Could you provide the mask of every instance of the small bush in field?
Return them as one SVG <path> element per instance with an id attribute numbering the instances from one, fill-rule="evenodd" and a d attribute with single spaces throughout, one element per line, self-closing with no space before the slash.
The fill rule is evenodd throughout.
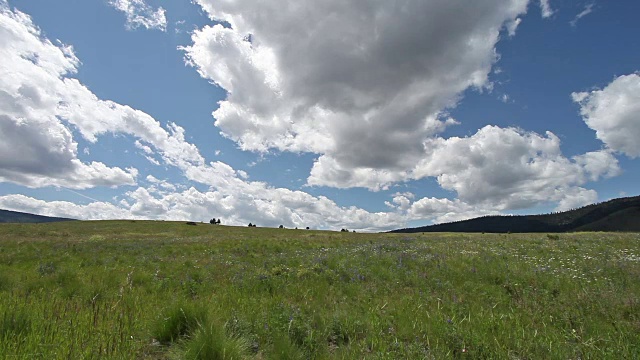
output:
<path id="1" fill-rule="evenodd" d="M 226 334 L 224 328 L 211 322 L 201 323 L 188 341 L 184 344 L 185 348 L 184 359 L 203 360 L 233 360 L 246 358 L 249 352 L 249 344 L 244 338 L 236 336 L 232 337 Z"/>
<path id="2" fill-rule="evenodd" d="M 155 339 L 164 344 L 170 344 L 180 339 L 193 334 L 202 324 L 206 324 L 208 320 L 208 315 L 206 309 L 202 307 L 198 307 L 194 305 L 177 305 L 168 309 L 156 323 L 152 332 Z"/>

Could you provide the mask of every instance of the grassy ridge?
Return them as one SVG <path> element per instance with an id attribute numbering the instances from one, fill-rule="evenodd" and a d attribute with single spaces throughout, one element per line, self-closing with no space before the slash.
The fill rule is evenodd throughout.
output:
<path id="1" fill-rule="evenodd" d="M 551 235 L 541 234 L 363 234 L 233 227 L 161 222 L 104 221 L 43 224 L 0 224 L 0 358 L 229 359 L 419 358 L 428 359 L 455 358 L 565 358 L 640 358 L 640 235 L 592 233 Z"/>

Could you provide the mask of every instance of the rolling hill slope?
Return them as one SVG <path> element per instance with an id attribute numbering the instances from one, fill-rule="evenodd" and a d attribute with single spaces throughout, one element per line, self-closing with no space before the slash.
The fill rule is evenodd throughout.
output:
<path id="1" fill-rule="evenodd" d="M 27 213 L 4 210 L 0 210 L 0 223 L 45 223 L 54 222 L 69 221 L 73 221 L 74 219 L 61 218 L 38 215 Z"/>
<path id="2" fill-rule="evenodd" d="M 540 215 L 508 216 L 488 216 L 461 221 L 414 228 L 402 229 L 391 231 L 397 233 L 434 232 L 473 232 L 504 233 L 508 232 L 517 233 L 554 232 L 587 231 L 640 231 L 640 196 L 621 198 L 564 212 Z"/>

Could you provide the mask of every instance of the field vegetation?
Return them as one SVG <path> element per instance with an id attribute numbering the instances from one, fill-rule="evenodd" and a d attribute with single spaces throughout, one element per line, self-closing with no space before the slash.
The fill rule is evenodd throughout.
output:
<path id="1" fill-rule="evenodd" d="M 4 224 L 0 226 L 0 359 L 282 359 L 448 359 L 640 359 L 640 233 L 497 234 L 371 234 L 301 230 L 250 228 L 164 222 L 103 221 L 38 224 Z"/>

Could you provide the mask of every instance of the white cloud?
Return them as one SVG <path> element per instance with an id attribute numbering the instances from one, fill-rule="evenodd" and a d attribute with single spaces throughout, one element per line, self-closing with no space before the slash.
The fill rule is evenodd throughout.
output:
<path id="1" fill-rule="evenodd" d="M 60 93 L 71 79 L 65 77 L 76 72 L 79 62 L 71 47 L 62 45 L 58 46 L 43 38 L 28 16 L 18 11 L 10 11 L 5 3 L 0 3 L 0 41 L 4 44 L 0 49 L 0 101 L 0 180 L 19 184 L 30 187 L 59 186 L 80 189 L 97 186 L 134 185 L 137 171 L 132 169 L 111 168 L 100 162 L 83 163 L 78 158 L 78 146 L 73 138 L 71 130 L 59 120 L 59 104 L 67 99 Z"/>
<path id="2" fill-rule="evenodd" d="M 271 187 L 264 183 L 247 181 L 248 174 L 220 162 L 206 163 L 196 146 L 186 141 L 184 128 L 172 123 L 165 128 L 148 114 L 113 102 L 99 99 L 76 79 L 70 77 L 80 64 L 70 47 L 58 46 L 41 37 L 38 30 L 27 15 L 11 11 L 5 6 L 0 17 L 0 38 L 6 46 L 1 49 L 3 61 L 0 65 L 0 123 L 3 139 L 0 143 L 0 181 L 11 181 L 22 185 L 36 187 L 55 185 L 79 189 L 96 186 L 133 185 L 138 174 L 136 169 L 110 168 L 101 163 L 82 164 L 77 158 L 77 145 L 73 140 L 74 132 L 93 144 L 106 134 L 124 135 L 152 161 L 156 155 L 164 164 L 177 168 L 189 181 L 209 185 L 209 191 L 202 192 L 192 188 L 181 192 L 167 182 L 148 175 L 144 177 L 151 186 L 127 192 L 117 205 L 95 201 L 88 205 L 78 205 L 67 202 L 45 202 L 20 195 L 3 196 L 0 205 L 6 208 L 66 217 L 99 219 L 116 218 L 187 219 L 207 219 L 216 214 L 230 224 L 241 225 L 250 221 L 263 225 L 309 226 L 330 228 L 345 226 L 356 229 L 389 229 L 403 223 L 403 216 L 395 213 L 371 213 L 355 207 L 340 207 L 326 197 L 315 197 L 303 192 Z"/>
<path id="3" fill-rule="evenodd" d="M 393 194 L 394 197 L 398 196 L 402 196 L 407 198 L 410 199 L 414 199 L 416 195 L 411 192 L 407 191 L 404 192 L 397 192 Z"/>
<path id="4" fill-rule="evenodd" d="M 174 166 L 185 166 L 189 163 L 196 164 L 203 164 L 204 160 L 199 153 L 196 146 L 185 141 L 183 128 L 174 123 L 169 123 L 165 130 L 160 123 L 144 112 L 109 101 L 100 100 L 92 93 L 75 79 L 65 79 L 62 90 L 62 94 L 66 99 L 58 105 L 57 110 L 59 116 L 73 124 L 87 141 L 96 142 L 98 136 L 109 133 L 120 133 L 135 136 L 139 140 L 134 144 L 148 154 L 149 146 L 160 154 L 165 162 Z"/>
<path id="5" fill-rule="evenodd" d="M 98 220 L 107 219 L 129 219 L 133 218 L 130 212 L 109 203 L 103 202 L 93 202 L 87 205 L 80 205 L 65 201 L 44 201 L 18 194 L 0 196 L 0 208 L 31 213 L 48 216 L 61 217 L 76 219 L 94 219 Z"/>
<path id="6" fill-rule="evenodd" d="M 162 165 L 161 164 L 159 161 L 152 157 L 151 156 L 143 155 L 147 161 L 148 161 L 152 164 L 158 166 Z"/>
<path id="7" fill-rule="evenodd" d="M 574 19 L 570 21 L 570 26 L 575 27 L 576 26 L 578 21 L 585 16 L 593 12 L 593 9 L 595 5 L 595 3 L 590 3 L 585 6 L 585 8 L 579 13 L 578 13 Z"/>
<path id="8" fill-rule="evenodd" d="M 168 208 L 165 203 L 155 198 L 146 188 L 139 188 L 126 194 L 133 202 L 133 204 L 129 210 L 132 215 L 147 218 L 157 218 L 166 214 L 168 210 Z"/>
<path id="9" fill-rule="evenodd" d="M 548 18 L 552 16 L 555 12 L 551 7 L 549 3 L 549 0 L 540 0 L 540 6 L 543 19 L 544 18 Z"/>
<path id="10" fill-rule="evenodd" d="M 191 188 L 181 192 L 154 195 L 145 188 L 139 188 L 127 194 L 127 199 L 120 202 L 119 206 L 104 202 L 96 202 L 86 205 L 78 205 L 63 201 L 48 202 L 21 195 L 12 195 L 0 196 L 0 208 L 18 211 L 24 211 L 51 216 L 69 217 L 79 219 L 150 219 L 206 221 L 212 217 L 221 218 L 224 224 L 243 226 L 251 222 L 261 226 L 277 227 L 280 223 L 290 228 L 296 227 L 301 228 L 307 227 L 329 229 L 347 228 L 368 231 L 374 231 L 394 229 L 406 222 L 405 216 L 395 213 L 371 213 L 355 207 L 340 207 L 326 197 L 314 197 L 304 192 L 270 188 L 255 183 L 246 185 L 247 193 L 232 193 L 213 190 L 204 192 Z"/>
<path id="11" fill-rule="evenodd" d="M 640 156 L 640 107 L 640 73 L 619 76 L 603 89 L 586 92 L 572 93 L 572 99 L 580 105 L 580 112 L 586 124 L 592 129 L 596 131 L 596 136 L 614 151 L 623 153 L 632 158 Z"/>
<path id="12" fill-rule="evenodd" d="M 572 161 L 562 155 L 559 138 L 549 131 L 546 136 L 511 128 L 505 129 L 493 126 L 486 126 L 472 136 L 463 138 L 434 139 L 427 143 L 427 155 L 416 167 L 413 177 L 436 176 L 439 184 L 445 189 L 456 191 L 460 200 L 472 205 L 481 205 L 487 208 L 502 210 L 527 208 L 540 203 L 560 201 L 573 189 L 591 179 L 613 175 L 617 172 L 617 160 L 607 153 L 591 153 Z M 610 163 L 608 167 L 597 165 L 598 161 L 606 158 Z"/>
<path id="13" fill-rule="evenodd" d="M 489 88 L 488 74 L 498 57 L 495 48 L 501 29 L 513 37 L 529 1 L 437 2 L 408 2 L 401 6 L 394 2 L 378 1 L 362 3 L 295 1 L 295 6 L 278 0 L 253 3 L 197 0 L 213 19 L 226 21 L 231 27 L 216 26 L 203 28 L 193 34 L 191 46 L 184 48 L 188 62 L 203 76 L 226 90 L 229 94 L 213 114 L 223 134 L 237 142 L 242 149 L 262 152 L 272 150 L 319 153 L 307 181 L 307 185 L 343 188 L 364 187 L 374 191 L 383 190 L 399 182 L 435 177 L 444 189 L 456 191 L 461 202 L 474 208 L 495 206 L 498 210 L 519 209 L 541 203 L 562 201 L 569 192 L 578 193 L 582 184 L 601 175 L 593 155 L 568 159 L 561 154 L 558 137 L 550 133 L 544 136 L 519 130 L 486 126 L 471 137 L 446 139 L 439 136 L 446 127 L 457 123 L 446 116 L 446 109 L 456 104 L 462 91 L 471 88 Z M 554 13 L 548 1 L 542 0 L 540 5 L 544 18 Z M 389 202 L 389 206 L 397 210 L 407 205 Z"/>
<path id="14" fill-rule="evenodd" d="M 158 179 L 151 175 L 147 175 L 146 180 L 151 184 L 160 186 L 163 189 L 171 191 L 175 191 L 177 189 L 176 186 L 166 180 L 162 180 Z"/>
<path id="15" fill-rule="evenodd" d="M 486 215 L 496 215 L 501 214 L 495 210 L 485 209 L 468 204 L 458 199 L 452 200 L 447 199 L 429 198 L 424 197 L 410 205 L 409 212 L 410 219 L 419 219 L 430 218 L 434 219 L 434 223 L 443 223 L 468 219 Z"/>
<path id="16" fill-rule="evenodd" d="M 146 154 L 152 154 L 155 152 L 148 146 L 143 144 L 138 140 L 137 139 L 134 143 L 135 147 L 141 150 Z"/>
<path id="17" fill-rule="evenodd" d="M 307 185 L 314 186 L 326 186 L 345 189 L 347 188 L 362 187 L 374 191 L 387 190 L 394 183 L 409 179 L 410 171 L 392 171 L 384 169 L 375 169 L 364 167 L 345 167 L 334 158 L 326 155 L 321 155 L 314 163 L 307 181 Z"/>
<path id="18" fill-rule="evenodd" d="M 596 191 L 592 190 L 588 190 L 583 188 L 574 188 L 569 190 L 558 204 L 554 211 L 567 211 L 573 209 L 579 208 L 597 202 L 598 198 Z"/>
<path id="19" fill-rule="evenodd" d="M 408 197 L 401 195 L 397 195 L 393 197 L 393 203 L 396 204 L 397 208 L 402 211 L 406 211 L 409 207 L 411 205 L 411 201 Z"/>
<path id="20" fill-rule="evenodd" d="M 147 29 L 155 29 L 163 31 L 166 31 L 167 21 L 165 13 L 166 11 L 161 7 L 154 9 L 142 0 L 109 0 L 109 5 L 122 12 L 125 14 L 127 19 L 126 24 L 127 29 L 133 30 L 141 26 Z"/>
<path id="21" fill-rule="evenodd" d="M 413 202 L 413 194 L 395 194 L 391 203 L 394 211 L 374 213 L 355 207 L 340 207 L 330 199 L 247 180 L 248 174 L 221 162 L 206 162 L 194 145 L 185 141 L 185 130 L 176 124 L 162 125 L 146 113 L 109 101 L 101 100 L 77 80 L 70 77 L 80 64 L 70 47 L 56 46 L 41 38 L 28 16 L 3 9 L 0 39 L 9 39 L 11 46 L 4 48 L 0 77 L 2 110 L 7 114 L 0 123 L 8 129 L 23 129 L 26 149 L 38 154 L 35 159 L 63 159 L 60 174 L 52 171 L 42 174 L 29 172 L 28 162 L 10 163 L 12 153 L 0 145 L 0 168 L 12 176 L 0 179 L 29 186 L 70 185 L 80 188 L 101 185 L 132 184 L 138 170 L 110 168 L 100 163 L 84 164 L 78 161 L 74 133 L 95 144 L 103 134 L 126 134 L 150 161 L 175 167 L 190 181 L 209 186 L 208 190 L 170 188 L 151 175 L 145 177 L 150 186 L 130 191 L 115 205 L 99 201 L 84 206 L 65 202 L 45 202 L 19 195 L 0 196 L 0 207 L 77 218 L 141 218 L 187 220 L 207 220 L 213 216 L 223 218 L 227 224 L 242 225 L 251 222 L 266 226 L 275 226 L 380 230 L 400 227 L 409 220 L 424 219 L 447 221 L 554 200 L 567 207 L 593 197 L 594 192 L 579 187 L 589 179 L 616 174 L 617 164 L 609 152 L 589 153 L 571 160 L 561 156 L 558 137 L 550 133 L 545 136 L 514 129 L 487 127 L 470 137 L 444 139 L 437 135 L 456 122 L 442 111 L 455 103 L 460 92 L 470 87 L 487 86 L 487 75 L 496 57 L 494 46 L 504 24 L 525 10 L 527 1 L 496 1 L 462 7 L 461 23 L 449 24 L 440 20 L 460 9 L 447 3 L 410 5 L 427 12 L 437 24 L 406 25 L 395 17 L 376 20 L 390 39 L 364 38 L 359 46 L 357 41 L 364 18 L 333 33 L 334 20 L 322 17 L 317 30 L 327 30 L 328 40 L 319 35 L 300 33 L 301 42 L 279 38 L 292 32 L 271 28 L 272 24 L 264 24 L 252 11 L 235 13 L 228 19 L 234 28 L 210 27 L 194 33 L 194 45 L 184 50 L 202 75 L 229 90 L 229 96 L 215 113 L 220 129 L 246 149 L 264 151 L 270 148 L 293 151 L 310 151 L 319 154 L 307 183 L 340 187 L 361 186 L 379 190 L 405 180 L 435 177 L 443 188 L 457 192 L 459 199 L 423 199 Z M 401 66 L 383 56 L 390 51 L 407 55 Z M 357 13 L 363 5 L 337 3 L 332 5 Z M 404 13 L 385 2 L 378 4 L 398 16 Z M 420 44 L 427 30 L 437 31 L 428 38 L 429 45 Z M 286 22 L 299 20 L 286 14 L 276 14 Z M 380 78 L 368 79 L 368 71 L 379 71 Z M 255 11 L 268 11 L 266 2 L 257 5 Z M 321 41 L 337 41 L 335 50 Z M 303 50 L 297 63 L 292 50 Z M 341 44 L 338 36 L 349 35 L 347 43 Z M 239 4 L 222 2 L 220 6 L 233 8 Z M 84 171 L 74 172 L 73 163 Z M 398 39 L 405 39 L 409 44 L 398 44 Z M 378 56 L 363 56 L 360 51 Z M 314 58 L 327 51 L 323 58 Z"/>
<path id="22" fill-rule="evenodd" d="M 186 20 L 179 20 L 174 23 L 174 31 L 177 35 L 178 34 L 185 32 L 185 28 Z"/>
<path id="23" fill-rule="evenodd" d="M 520 24 L 522 21 L 522 19 L 520 18 L 516 18 L 515 20 L 508 22 L 506 26 L 507 26 L 508 35 L 511 37 L 515 36 L 517 28 Z"/>
<path id="24" fill-rule="evenodd" d="M 609 178 L 620 175 L 621 171 L 616 158 L 612 155 L 610 151 L 605 150 L 603 151 L 598 151 L 590 152 L 580 155 L 574 157 L 575 162 L 583 168 L 590 180 L 596 181 L 602 177 Z"/>
<path id="25" fill-rule="evenodd" d="M 184 138 L 184 129 L 171 122 L 165 130 L 153 117 L 138 110 L 109 101 L 100 100 L 76 79 L 68 77 L 76 72 L 80 62 L 69 46 L 57 46 L 41 36 L 39 30 L 27 15 L 17 11 L 11 11 L 4 4 L 0 9 L 0 37 L 5 45 L 0 50 L 3 60 L 0 67 L 0 127 L 4 139 L 0 144 L 0 181 L 8 181 L 31 187 L 61 186 L 79 189 L 97 186 L 134 185 L 138 170 L 111 168 L 99 162 L 83 163 L 77 158 L 77 144 L 74 140 L 72 130 L 76 131 L 86 140 L 95 144 L 103 134 L 125 134 L 136 137 L 135 144 L 152 163 L 160 164 L 152 155 L 159 154 L 164 163 L 184 169 L 190 166 L 204 165 L 204 160 L 195 146 L 186 142 Z"/>
<path id="26" fill-rule="evenodd" d="M 459 199 L 470 206 L 500 210 L 521 209 L 544 203 L 561 201 L 567 193 L 591 180 L 618 175 L 620 171 L 617 160 L 607 151 L 592 152 L 569 159 L 561 154 L 559 138 L 549 131 L 545 136 L 517 129 L 486 126 L 471 136 L 462 138 L 454 137 L 448 139 L 437 137 L 425 141 L 422 159 L 412 168 L 402 173 L 383 170 L 341 168 L 339 163 L 323 156 L 313 165 L 309 181 L 313 184 L 338 187 L 345 186 L 363 186 L 377 191 L 381 183 L 385 189 L 395 182 L 435 177 L 442 188 L 456 192 Z M 321 184 L 318 179 L 324 179 Z"/>
<path id="27" fill-rule="evenodd" d="M 293 1 L 229 2 L 198 0 L 199 4 L 214 18 L 228 22 L 232 27 L 207 26 L 193 34 L 193 45 L 184 48 L 188 61 L 201 75 L 228 91 L 228 96 L 214 113 L 216 123 L 224 135 L 236 141 L 242 149 L 263 152 L 269 149 L 297 152 L 311 152 L 321 155 L 319 162 L 334 163 L 347 170 L 368 169 L 402 171 L 422 157 L 424 139 L 443 129 L 443 110 L 455 104 L 461 92 L 471 87 L 480 89 L 489 85 L 488 76 L 497 57 L 495 46 L 504 27 L 526 11 L 528 0 L 490 1 L 415 1 L 402 3 L 383 1 L 354 2 L 334 1 Z M 381 176 L 383 183 L 389 177 Z"/>

